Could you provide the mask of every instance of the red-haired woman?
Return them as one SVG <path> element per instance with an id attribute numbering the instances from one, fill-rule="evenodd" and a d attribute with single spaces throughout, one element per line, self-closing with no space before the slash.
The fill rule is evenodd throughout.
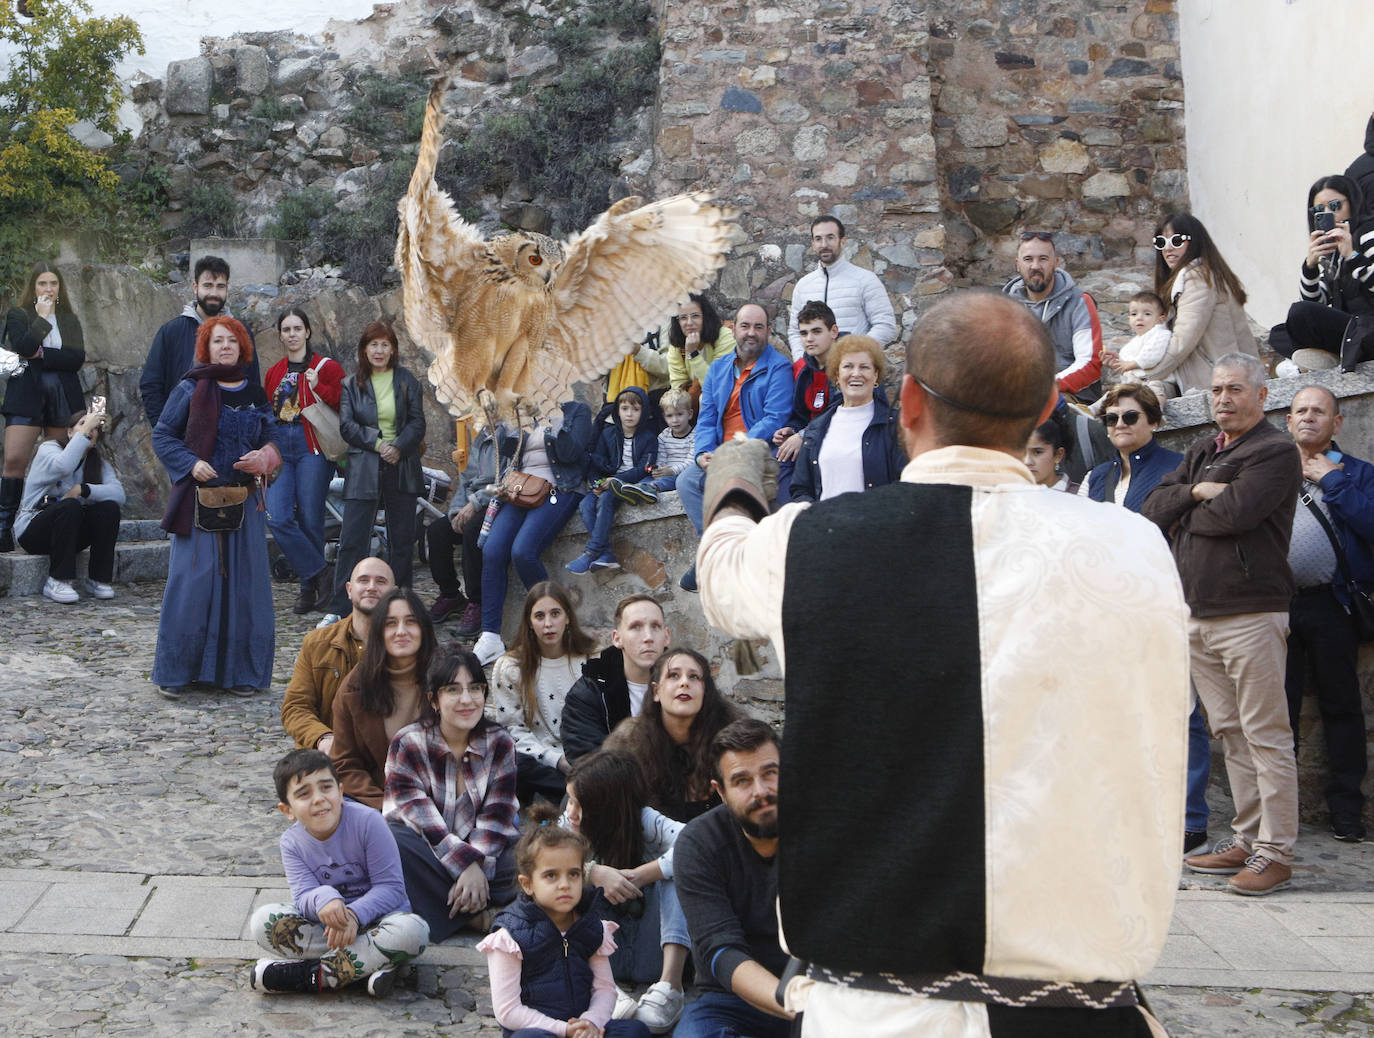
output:
<path id="1" fill-rule="evenodd" d="M 277 448 L 270 442 L 274 419 L 262 386 L 246 374 L 254 345 L 245 327 L 233 317 L 217 316 L 203 322 L 196 337 L 195 365 L 172 391 L 153 431 L 153 447 L 174 485 L 162 525 L 172 534 L 171 557 L 161 613 L 152 679 L 164 698 L 176 699 L 194 683 L 245 695 L 270 686 L 275 644 L 274 617 L 262 495 L 255 489 L 255 478 L 272 472 L 282 463 Z M 242 487 L 247 499 L 233 503 L 234 490 L 221 491 L 219 502 L 203 491 Z"/>
<path id="2" fill-rule="evenodd" d="M 345 474 L 344 509 L 330 611 L 336 618 L 350 611 L 345 586 L 354 565 L 369 552 L 371 530 L 379 506 L 385 510 L 390 563 L 396 587 L 411 587 L 416 534 L 416 498 L 424 491 L 420 451 L 425 432 L 422 390 L 416 378 L 398 363 L 398 341 L 391 326 L 376 321 L 364 329 L 358 344 L 356 373 L 345 379 L 340 403 L 340 432 L 349 447 Z"/>

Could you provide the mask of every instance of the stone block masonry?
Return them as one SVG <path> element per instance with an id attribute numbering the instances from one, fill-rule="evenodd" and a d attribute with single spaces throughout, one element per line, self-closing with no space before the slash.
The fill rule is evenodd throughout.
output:
<path id="1" fill-rule="evenodd" d="M 928 48 L 941 207 L 945 214 L 947 265 L 973 284 L 999 284 L 1013 271 L 1014 231 L 1027 227 L 1059 231 L 1058 248 L 1072 272 L 1151 260 L 1148 239 L 1160 214 L 1188 206 L 1177 10 L 1176 0 L 1131 4 L 1078 0 L 1026 3 L 997 0 L 935 0 L 924 6 L 930 33 Z"/>
<path id="2" fill-rule="evenodd" d="M 832 0 L 744 5 L 732 0 L 661 6 L 663 53 L 653 183 L 659 195 L 704 185 L 741 208 L 744 237 L 718 284 L 729 306 L 750 296 L 786 300 L 797 276 L 813 262 L 808 252 L 810 219 L 830 211 L 845 220 L 856 262 L 880 274 L 907 332 L 927 297 L 953 284 L 1000 284 L 1012 270 L 1014 232 L 1026 226 L 1056 230 L 1067 265 L 1075 271 L 1150 260 L 1148 238 L 1161 211 L 1187 206 L 1177 19 L 1175 0 L 1128 6 L 1089 0 L 1053 0 L 1037 4 L 999 0 Z"/>
<path id="3" fill-rule="evenodd" d="M 664 5 L 660 10 L 664 51 L 661 71 L 654 190 L 659 196 L 704 186 L 741 209 L 743 235 L 717 286 L 731 309 L 751 298 L 787 302 L 790 284 L 813 262 L 808 253 L 810 220 L 831 212 L 844 219 L 856 263 L 874 270 L 883 280 L 905 329 L 914 322 L 920 297 L 944 291 L 952 277 L 945 264 L 930 86 L 927 21 L 922 4 L 892 0 L 858 4 L 835 0 L 744 5 L 732 0 Z M 785 326 L 785 304 L 775 326 Z"/>

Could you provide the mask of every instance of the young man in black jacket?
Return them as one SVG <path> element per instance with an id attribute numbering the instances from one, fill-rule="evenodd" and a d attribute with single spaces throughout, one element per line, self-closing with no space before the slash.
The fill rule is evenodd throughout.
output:
<path id="1" fill-rule="evenodd" d="M 650 668 L 671 642 L 661 605 L 648 594 L 634 594 L 623 599 L 617 606 L 611 646 L 584 665 L 583 675 L 567 693 L 561 725 L 564 752 L 569 762 L 598 749 L 613 728 L 627 717 L 638 715 L 647 697 Z"/>

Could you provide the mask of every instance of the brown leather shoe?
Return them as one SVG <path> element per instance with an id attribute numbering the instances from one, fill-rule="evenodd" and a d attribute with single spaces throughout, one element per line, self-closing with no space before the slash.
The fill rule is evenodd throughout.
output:
<path id="1" fill-rule="evenodd" d="M 1184 863 L 1190 870 L 1198 873 L 1231 875 L 1242 871 L 1251 852 L 1232 837 L 1228 837 L 1216 844 L 1210 853 L 1185 858 Z"/>
<path id="2" fill-rule="evenodd" d="M 1289 887 L 1293 871 L 1290 866 L 1272 860 L 1262 855 L 1255 854 L 1247 859 L 1242 870 L 1229 881 L 1228 888 L 1234 893 L 1250 896 L 1262 896 Z"/>

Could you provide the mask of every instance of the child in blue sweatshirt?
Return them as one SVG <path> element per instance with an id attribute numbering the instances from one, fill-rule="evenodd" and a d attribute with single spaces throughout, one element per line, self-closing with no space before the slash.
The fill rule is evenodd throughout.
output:
<path id="1" fill-rule="evenodd" d="M 398 967 L 421 954 L 429 940 L 429 927 L 423 918 L 410 912 L 396 840 L 378 811 L 343 797 L 330 757 L 315 749 L 295 749 L 278 762 L 274 775 L 280 810 L 295 822 L 280 838 L 281 856 L 294 903 L 263 905 L 253 915 L 250 927 L 259 944 L 275 956 L 258 960 L 250 976 L 251 986 L 269 992 L 320 992 L 365 979 L 369 994 L 380 997 L 392 990 Z"/>
<path id="2" fill-rule="evenodd" d="M 658 457 L 658 440 L 647 420 L 648 400 L 644 390 L 631 385 L 616 397 L 612 422 L 600 430 L 591 453 L 589 475 L 591 489 L 579 505 L 580 513 L 590 535 L 585 552 L 565 567 L 571 572 L 582 575 L 592 569 L 619 569 L 620 565 L 610 549 L 610 535 L 618 497 L 624 497 L 626 488 L 651 479 Z"/>

